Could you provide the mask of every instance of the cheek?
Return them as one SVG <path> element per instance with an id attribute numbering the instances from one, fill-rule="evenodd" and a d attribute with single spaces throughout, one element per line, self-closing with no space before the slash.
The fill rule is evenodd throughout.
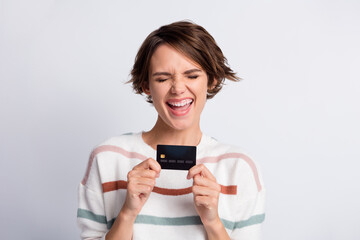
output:
<path id="1" fill-rule="evenodd" d="M 155 86 L 150 86 L 150 94 L 152 98 L 153 102 L 153 105 L 156 106 L 160 105 L 164 98 L 166 94 L 166 92 L 164 88 L 154 87 Z"/>
<path id="2" fill-rule="evenodd" d="M 201 83 L 203 84 L 199 84 L 199 86 L 197 86 L 198 91 L 198 95 L 201 96 L 202 101 L 203 100 L 206 100 L 207 92 L 208 86 L 207 88 L 207 83 Z"/>

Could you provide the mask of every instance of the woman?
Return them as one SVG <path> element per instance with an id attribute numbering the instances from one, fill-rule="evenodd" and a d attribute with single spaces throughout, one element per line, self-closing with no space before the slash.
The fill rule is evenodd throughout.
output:
<path id="1" fill-rule="evenodd" d="M 248 239 L 260 239 L 260 226 L 264 219 L 264 190 L 256 167 L 253 161 L 235 147 L 223 144 L 203 134 L 200 128 L 200 116 L 207 99 L 211 98 L 220 90 L 225 79 L 237 81 L 235 73 L 227 66 L 226 59 L 210 34 L 202 27 L 189 22 L 176 22 L 157 29 L 147 37 L 139 50 L 131 73 L 133 88 L 138 94 L 147 94 L 147 100 L 153 104 L 158 114 L 156 123 L 150 131 L 124 135 L 110 139 L 96 148 L 91 154 L 86 174 L 79 188 L 79 198 L 78 221 L 83 239 Z M 196 164 L 188 171 L 162 169 L 155 159 L 157 144 L 197 146 Z"/>

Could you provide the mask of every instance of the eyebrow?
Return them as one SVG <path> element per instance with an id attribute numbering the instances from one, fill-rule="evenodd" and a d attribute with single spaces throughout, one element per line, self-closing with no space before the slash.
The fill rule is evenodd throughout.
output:
<path id="1" fill-rule="evenodd" d="M 156 73 L 152 74 L 153 78 L 155 76 L 159 76 L 163 75 L 167 76 L 171 76 L 172 74 L 168 72 L 154 72 Z M 191 69 L 186 71 L 182 74 L 190 74 L 196 72 L 201 72 L 201 70 L 199 69 Z"/>
<path id="2" fill-rule="evenodd" d="M 199 69 L 192 69 L 185 71 L 184 74 L 190 74 L 196 72 L 201 72 L 201 70 Z"/>
<path id="3" fill-rule="evenodd" d="M 151 75 L 154 76 L 152 77 L 157 76 L 163 75 L 167 76 L 171 76 L 171 74 L 167 72 L 157 72 Z"/>

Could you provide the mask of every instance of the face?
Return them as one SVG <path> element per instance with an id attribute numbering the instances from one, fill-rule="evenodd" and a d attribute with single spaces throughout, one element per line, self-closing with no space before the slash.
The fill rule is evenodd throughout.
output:
<path id="1" fill-rule="evenodd" d="M 157 111 L 161 121 L 168 126 L 176 130 L 195 129 L 199 127 L 200 115 L 206 102 L 208 78 L 206 72 L 196 63 L 184 55 L 168 45 L 165 44 L 158 47 L 151 58 L 149 76 L 149 85 L 148 89 L 144 89 L 146 94 L 150 94 L 152 98 L 154 107 Z"/>

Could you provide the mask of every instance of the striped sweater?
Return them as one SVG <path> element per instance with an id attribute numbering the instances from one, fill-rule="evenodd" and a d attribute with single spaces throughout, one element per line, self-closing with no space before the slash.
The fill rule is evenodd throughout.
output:
<path id="1" fill-rule="evenodd" d="M 125 200 L 126 196 L 127 174 L 133 167 L 149 157 L 156 159 L 156 151 L 144 142 L 141 133 L 127 134 L 112 138 L 95 148 L 90 157 L 86 173 L 78 188 L 79 206 L 77 214 L 82 239 L 104 239 L 107 232 L 111 227 Z M 254 162 L 237 148 L 229 145 L 222 144 L 210 137 L 203 134 L 197 149 L 197 164 L 203 163 L 214 175 L 221 186 L 221 193 L 219 198 L 218 209 L 219 215 L 231 239 L 241 239 L 250 240 L 261 239 L 261 224 L 264 220 L 264 202 L 265 192 L 259 172 Z M 164 169 L 157 180 L 153 191 L 136 219 L 133 230 L 133 240 L 146 239 L 206 239 L 206 233 L 194 206 L 193 196 L 191 192 L 192 180 L 186 180 L 187 171 L 171 170 Z"/>

